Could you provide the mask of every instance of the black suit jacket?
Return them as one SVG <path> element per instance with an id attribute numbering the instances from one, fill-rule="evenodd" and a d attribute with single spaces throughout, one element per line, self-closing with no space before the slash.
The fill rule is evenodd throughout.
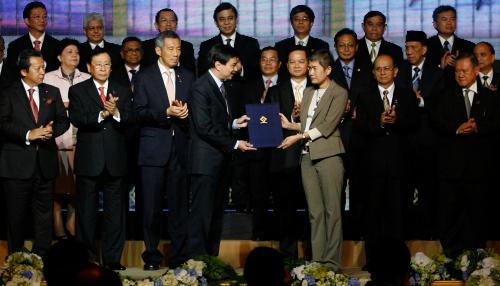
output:
<path id="1" fill-rule="evenodd" d="M 103 50 L 109 53 L 112 63 L 112 69 L 121 66 L 123 63 L 120 53 L 121 48 L 119 45 L 105 41 L 104 40 L 104 45 Z M 87 64 L 89 62 L 92 51 L 89 41 L 82 43 L 79 45 L 80 61 L 78 67 L 80 71 L 88 73 Z"/>
<path id="2" fill-rule="evenodd" d="M 0 97 L 3 92 L 5 88 L 6 88 L 14 82 L 17 78 L 17 73 L 14 74 L 8 65 L 5 59 L 4 60 L 2 69 L 0 73 Z"/>
<path id="3" fill-rule="evenodd" d="M 128 76 L 128 73 L 123 63 L 120 66 L 114 67 L 111 73 L 110 78 L 118 83 L 123 86 L 125 86 L 131 88 L 131 82 Z M 137 78 L 138 73 L 137 71 L 136 76 Z"/>
<path id="4" fill-rule="evenodd" d="M 180 67 L 185 68 L 194 73 L 196 70 L 194 52 L 193 44 L 187 41 L 181 40 L 181 54 L 179 59 Z M 144 67 L 157 62 L 158 56 L 155 51 L 155 39 L 157 38 L 154 38 L 143 41 L 142 45 L 144 53 L 141 63 Z"/>
<path id="5" fill-rule="evenodd" d="M 256 77 L 259 73 L 259 65 L 260 49 L 258 41 L 254 38 L 237 33 L 234 44 L 234 49 L 238 52 L 244 71 L 244 80 Z M 208 53 L 212 46 L 219 44 L 224 44 L 220 34 L 212 38 L 201 43 L 198 56 L 198 75 L 203 75 L 209 68 Z"/>
<path id="6" fill-rule="evenodd" d="M 396 66 L 399 66 L 403 61 L 403 55 L 402 48 L 395 44 L 382 39 L 381 45 L 377 55 L 385 54 L 390 55 L 393 59 Z M 366 66 L 371 70 L 373 67 L 373 63 L 371 62 L 370 53 L 366 43 L 365 37 L 358 40 L 358 50 L 356 54 L 356 60 Z"/>
<path id="7" fill-rule="evenodd" d="M 396 84 L 393 97 L 391 104 L 396 106 L 396 113 L 397 119 L 395 124 L 389 125 L 381 126 L 380 121 L 380 117 L 384 110 L 383 103 L 377 84 L 373 84 L 371 87 L 361 94 L 358 100 L 357 111 L 357 123 L 360 129 L 364 132 L 366 151 L 365 155 L 366 159 L 367 174 L 374 177 L 401 177 L 407 171 L 409 150 L 408 135 L 415 130 L 417 123 L 417 104 L 416 97 L 412 89 L 401 87 Z"/>
<path id="8" fill-rule="evenodd" d="M 441 58 L 442 58 L 445 52 L 437 34 L 428 39 L 428 46 L 426 58 L 435 65 L 439 66 L 441 62 Z M 455 35 L 452 50 L 452 54 L 460 53 L 465 52 L 472 54 L 475 44 L 467 40 L 460 38 Z"/>
<path id="9" fill-rule="evenodd" d="M 290 78 L 282 81 L 278 84 L 270 88 L 266 97 L 266 102 L 273 103 L 279 103 L 280 111 L 282 113 L 290 120 L 295 102 L 294 94 Z M 286 149 L 272 149 L 270 156 L 270 171 L 275 172 L 293 169 L 299 166 L 299 161 L 302 148 L 301 144 L 296 144 Z M 283 129 L 283 139 L 298 132 L 285 129 Z"/>
<path id="10" fill-rule="evenodd" d="M 295 36 L 290 38 L 284 39 L 276 43 L 274 47 L 278 50 L 280 61 L 281 61 L 280 74 L 283 77 L 288 76 L 288 72 L 286 64 L 288 59 L 288 55 L 292 49 L 296 46 L 295 43 Z M 306 48 L 310 54 L 316 50 L 325 49 L 329 50 L 329 44 L 321 39 L 310 36 L 307 43 Z"/>
<path id="11" fill-rule="evenodd" d="M 12 72 L 16 75 L 16 79 L 21 77 L 19 72 L 17 68 L 17 60 L 20 52 L 26 49 L 33 49 L 33 45 L 30 38 L 28 33 L 13 41 L 8 45 L 7 56 L 6 61 Z M 60 63 L 57 58 L 57 53 L 59 41 L 46 33 L 42 47 L 41 52 L 46 63 L 47 63 L 46 72 L 55 70 L 59 67 Z"/>
<path id="12" fill-rule="evenodd" d="M 173 117 L 167 117 L 166 113 L 166 109 L 170 106 L 167 93 L 158 64 L 156 63 L 147 67 L 138 75 L 135 87 L 134 107 L 138 121 L 141 127 L 140 138 L 139 158 L 138 163 L 143 166 L 165 166 L 170 158 L 172 144 L 175 144 L 175 149 L 179 161 L 186 169 L 187 165 L 187 160 L 189 137 L 189 119 L 180 119 Z M 175 68 L 175 99 L 188 103 L 192 85 L 194 81 L 194 74 L 188 70 L 183 68 Z"/>
<path id="13" fill-rule="evenodd" d="M 75 174 L 85 176 L 97 176 L 101 174 L 105 167 L 111 177 L 125 176 L 127 173 L 127 155 L 126 142 L 124 133 L 130 123 L 134 120 L 131 108 L 131 92 L 129 88 L 122 86 L 109 79 L 108 92 L 119 99 L 117 103 L 120 115 L 120 122 L 118 122 L 110 116 L 99 123 L 98 121 L 99 113 L 104 110 L 98 91 L 93 81 L 93 77 L 89 79 L 73 86 L 69 90 L 69 95 L 70 103 L 69 112 L 71 123 L 78 128 L 75 161 Z"/>
<path id="14" fill-rule="evenodd" d="M 189 154 L 190 158 L 189 162 L 190 166 L 189 170 L 193 174 L 199 174 L 216 176 L 225 165 L 235 149 L 236 141 L 232 136 L 231 124 L 233 120 L 227 111 L 226 103 L 215 81 L 209 73 L 207 72 L 196 81 L 192 88 L 191 97 L 189 101 L 190 111 L 190 127 L 191 141 Z"/>
<path id="15" fill-rule="evenodd" d="M 463 93 L 461 88 L 456 84 L 447 88 L 441 96 L 435 117 L 440 136 L 439 163 L 439 174 L 442 179 L 453 180 L 467 180 L 476 181 L 484 179 L 490 174 L 492 174 L 492 150 L 493 136 L 498 133 L 499 123 L 499 111 L 498 97 L 494 96 L 490 90 L 482 87 L 478 81 L 478 92 L 474 97 L 471 108 L 470 117 L 475 119 L 478 128 L 478 132 L 467 135 L 457 135 L 456 131 L 460 125 L 468 120 L 466 112 Z"/>
<path id="16" fill-rule="evenodd" d="M 38 122 L 35 121 L 28 99 L 27 94 L 20 80 L 15 82 L 5 91 L 0 99 L 0 128 L 4 142 L 1 148 L 0 159 L 0 177 L 15 179 L 30 179 L 34 174 L 38 162 L 42 174 L 45 179 L 53 179 L 57 176 L 58 172 L 57 146 L 54 138 L 64 133 L 69 127 L 69 122 L 58 88 L 43 83 L 38 86 L 40 99 L 38 108 L 39 112 Z M 53 135 L 51 139 L 46 141 L 39 140 L 31 141 L 30 145 L 26 145 L 26 135 L 28 131 L 41 126 L 45 126 L 52 121 L 53 123 Z"/>

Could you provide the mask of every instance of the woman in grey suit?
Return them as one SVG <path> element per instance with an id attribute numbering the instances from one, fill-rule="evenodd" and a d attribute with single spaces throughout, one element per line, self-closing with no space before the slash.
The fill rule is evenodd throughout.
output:
<path id="1" fill-rule="evenodd" d="M 283 128 L 298 131 L 298 134 L 287 137 L 278 148 L 287 148 L 296 143 L 302 143 L 304 147 L 302 152 L 301 165 L 302 179 L 308 205 L 311 228 L 311 236 L 313 260 L 330 264 L 337 270 L 340 268 L 343 243 L 341 219 L 341 194 L 344 170 L 342 160 L 340 156 L 344 151 L 338 126 L 347 102 L 347 91 L 329 78 L 334 64 L 333 58 L 328 50 L 318 50 L 312 54 L 309 60 L 309 75 L 314 87 L 308 87 L 304 92 L 300 115 L 300 123 L 292 123 L 280 113 Z"/>

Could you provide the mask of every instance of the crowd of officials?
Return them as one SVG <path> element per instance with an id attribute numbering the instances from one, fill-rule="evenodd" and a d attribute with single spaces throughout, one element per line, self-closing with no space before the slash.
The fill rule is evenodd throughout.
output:
<path id="1" fill-rule="evenodd" d="M 45 256 L 54 236 L 62 240 L 71 235 L 87 246 L 90 258 L 113 270 L 126 269 L 120 262 L 125 239 L 126 202 L 131 184 L 135 185 L 138 207 L 141 211 L 145 250 L 142 255 L 145 270 L 157 270 L 165 257 L 159 249 L 162 208 L 168 206 L 169 266 L 176 266 L 195 255 L 218 255 L 224 216 L 230 187 L 233 206 L 253 212 L 253 240 L 266 239 L 267 208 L 271 206 L 275 212 L 281 252 L 287 256 L 297 256 L 297 206 L 307 207 L 313 261 L 326 262 L 339 269 L 342 255 L 344 198 L 348 189 L 350 218 L 359 239 L 365 240 L 368 259 L 381 239 L 439 239 L 446 253 L 452 257 L 465 249 L 484 247 L 487 239 L 499 239 L 499 229 L 489 223 L 499 218 L 495 208 L 499 197 L 495 177 L 499 158 L 500 111 L 498 91 L 500 76 L 492 70 L 496 52 L 489 42 L 474 43 L 456 36 L 457 11 L 449 5 L 435 8 L 432 23 L 438 34 L 428 37 L 423 31 L 407 31 L 404 49 L 382 38 L 387 26 L 385 14 L 370 10 L 363 18 L 363 38 L 347 27 L 335 33 L 332 43 L 339 57 L 334 61 L 327 42 L 309 35 L 316 16 L 307 5 L 294 6 L 289 15 L 294 35 L 262 50 L 257 39 L 237 33 L 238 11 L 231 3 L 220 3 L 213 12 L 214 23 L 221 33 L 201 43 L 197 60 L 192 45 L 175 34 L 178 17 L 169 7 L 158 11 L 154 20 L 159 36 L 143 41 L 136 37 L 126 37 L 120 46 L 104 40 L 104 19 L 99 13 L 89 13 L 82 24 L 88 41 L 82 43 L 68 38 L 57 40 L 44 31 L 49 17 L 43 2 L 28 2 L 22 14 L 29 32 L 9 43 L 4 61 L 4 42 L 0 35 L 0 130 L 1 134 L 0 175 L 7 216 L 6 221 L 9 253 L 23 249 L 28 215 L 33 215 L 34 252 Z M 248 137 L 245 104 L 279 104 L 284 141 L 275 148 L 254 148 Z M 104 195 L 100 253 L 95 245 L 99 191 Z M 67 204 L 69 210 L 64 223 L 60 208 Z"/>

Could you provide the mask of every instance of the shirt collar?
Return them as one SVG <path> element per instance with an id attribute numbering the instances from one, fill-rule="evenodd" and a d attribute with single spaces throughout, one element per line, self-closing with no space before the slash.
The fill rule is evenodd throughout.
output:
<path id="1" fill-rule="evenodd" d="M 96 89 L 98 89 L 102 86 L 104 87 L 105 93 L 107 92 L 108 88 L 109 80 L 105 80 L 107 81 L 102 85 L 99 83 L 94 79 L 93 80 L 93 81 L 96 87 Z"/>
<path id="2" fill-rule="evenodd" d="M 304 44 L 304 46 L 307 46 L 308 41 L 310 36 L 308 34 L 307 36 L 301 39 L 300 39 L 296 36 L 294 36 L 295 44 L 295 45 L 299 45 L 299 41 L 302 41 Z"/>
<path id="3" fill-rule="evenodd" d="M 103 39 L 100 43 L 96 44 L 95 44 L 91 42 L 89 42 L 92 50 L 94 50 L 96 46 L 99 46 L 100 48 L 104 48 L 104 41 Z"/>
<path id="4" fill-rule="evenodd" d="M 166 72 L 175 73 L 175 70 L 172 68 L 168 68 L 162 64 L 161 63 L 159 59 L 158 62 L 157 61 L 161 74 L 164 74 Z"/>
<path id="5" fill-rule="evenodd" d="M 230 45 L 234 47 L 236 36 L 236 31 L 231 35 L 229 37 L 222 34 L 220 34 L 221 38 L 222 38 L 223 44 L 226 44 L 226 40 L 229 39 L 231 39 Z"/>
<path id="6" fill-rule="evenodd" d="M 217 87 L 220 89 L 223 83 L 222 80 L 221 80 L 213 73 L 211 69 L 209 69 L 209 73 L 216 83 Z"/>
<path id="7" fill-rule="evenodd" d="M 365 37 L 365 41 L 369 50 L 371 49 L 371 44 L 374 43 L 376 44 L 376 47 L 374 47 L 378 49 L 380 47 L 382 40 L 382 39 L 375 42 L 374 42 L 370 40 Z"/>
<path id="8" fill-rule="evenodd" d="M 124 65 L 127 72 L 128 74 L 133 68 L 137 73 L 140 69 L 140 65 L 139 65 L 134 68 L 129 67 L 126 63 L 125 65 Z"/>
<path id="9" fill-rule="evenodd" d="M 21 80 L 22 84 L 26 93 L 29 94 L 27 93 L 29 89 L 34 89 L 36 93 L 37 91 L 38 93 L 38 86 L 35 86 L 31 87 L 27 84 L 25 82 L 22 78 Z"/>
<path id="10" fill-rule="evenodd" d="M 447 41 L 448 41 L 449 45 L 449 48 L 451 52 L 453 46 L 454 40 L 454 35 L 453 35 L 447 39 L 444 38 L 440 35 L 438 35 L 438 37 L 440 41 L 442 47 L 444 47 L 444 42 Z"/>
<path id="11" fill-rule="evenodd" d="M 493 68 L 486 74 L 481 73 L 483 72 L 479 72 L 479 75 L 482 80 L 483 76 L 488 76 L 488 80 L 491 80 L 493 76 Z"/>
<path id="12" fill-rule="evenodd" d="M 378 87 L 380 94 L 384 94 L 383 93 L 384 90 L 388 90 L 389 91 L 389 95 L 388 96 L 393 94 L 395 88 L 395 84 L 394 82 L 387 88 L 385 88 L 379 85 L 378 86 Z"/>
<path id="13" fill-rule="evenodd" d="M 307 84 L 307 76 L 305 79 L 298 83 L 292 79 L 290 79 L 290 80 L 292 84 L 292 88 L 295 89 L 295 87 L 299 84 L 301 85 L 301 89 L 305 89 L 305 88 Z"/>
<path id="14" fill-rule="evenodd" d="M 422 73 L 423 67 L 425 60 L 425 56 L 421 63 L 417 66 L 416 65 L 412 65 L 412 75 L 414 72 L 414 68 L 417 67 L 419 68 L 420 75 Z"/>
<path id="15" fill-rule="evenodd" d="M 341 60 L 340 61 L 342 68 L 344 68 L 344 66 L 348 66 L 350 69 L 350 71 L 353 71 L 354 67 L 354 63 L 355 61 L 354 59 L 352 60 L 347 64 L 345 64 L 345 62 Z"/>
<path id="16" fill-rule="evenodd" d="M 477 81 L 474 81 L 472 85 L 470 87 L 466 88 L 462 88 L 462 92 L 463 91 L 467 89 L 470 91 L 472 91 L 476 94 L 478 93 L 477 88 Z"/>
<path id="17" fill-rule="evenodd" d="M 265 82 L 269 79 L 271 80 L 271 85 L 269 86 L 273 86 L 276 85 L 278 77 L 278 74 L 275 75 L 271 77 L 267 77 L 263 75 L 262 74 L 262 78 L 265 86 Z"/>
<path id="18" fill-rule="evenodd" d="M 40 47 L 44 46 L 43 45 L 44 40 L 45 36 L 45 31 L 38 39 L 34 37 L 31 33 L 28 33 L 30 38 L 30 40 L 33 46 L 34 46 L 34 43 L 32 43 L 36 40 L 40 41 L 41 43 L 40 42 Z"/>

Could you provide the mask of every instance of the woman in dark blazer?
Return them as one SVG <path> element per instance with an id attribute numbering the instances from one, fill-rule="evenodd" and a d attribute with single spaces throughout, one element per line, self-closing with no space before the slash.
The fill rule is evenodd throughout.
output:
<path id="1" fill-rule="evenodd" d="M 340 136 L 340 132 L 338 126 L 347 102 L 347 91 L 329 78 L 334 64 L 333 58 L 328 50 L 318 50 L 312 54 L 309 60 L 309 75 L 314 86 L 305 89 L 300 114 L 300 123 L 290 123 L 286 117 L 280 114 L 283 128 L 299 131 L 298 134 L 287 137 L 278 148 L 287 148 L 299 142 L 303 144 L 303 149 L 301 159 L 301 169 L 303 184 L 308 205 L 311 228 L 311 239 L 313 260 L 330 264 L 336 270 L 340 269 L 343 244 L 341 218 L 341 194 L 343 181 L 344 169 L 340 154 L 345 152 Z"/>

